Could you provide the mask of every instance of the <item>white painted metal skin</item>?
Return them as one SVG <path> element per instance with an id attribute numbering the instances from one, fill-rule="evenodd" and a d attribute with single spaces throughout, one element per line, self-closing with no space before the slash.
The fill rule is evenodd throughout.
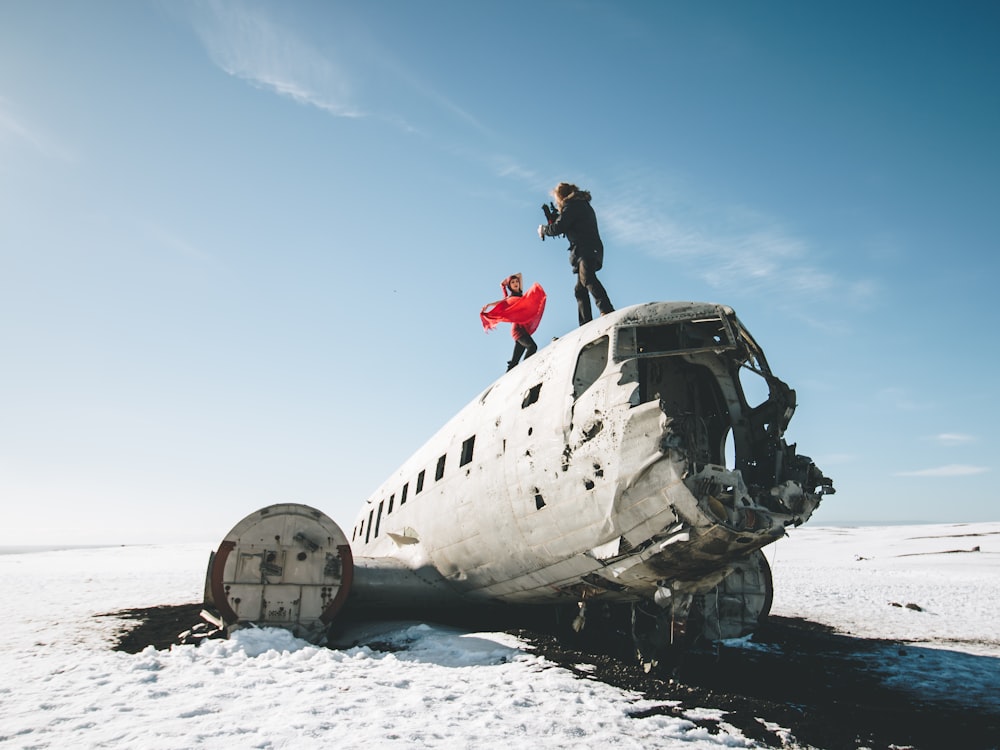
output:
<path id="1" fill-rule="evenodd" d="M 641 656 L 649 662 L 696 611 L 699 632 L 712 639 L 748 633 L 770 608 L 771 576 L 759 549 L 808 519 L 823 495 L 833 493 L 832 482 L 782 438 L 795 406 L 795 393 L 771 373 L 762 352 L 729 307 L 705 303 L 659 302 L 624 308 L 581 326 L 508 371 L 454 417 L 367 499 L 345 541 L 337 525 L 307 506 L 272 506 L 249 516 L 225 539 L 209 569 L 207 605 L 215 605 L 227 627 L 254 620 L 237 610 L 272 610 L 277 591 L 295 607 L 302 624 L 328 623 L 342 607 L 347 613 L 475 603 L 531 604 L 580 603 L 579 628 L 590 603 L 630 602 L 643 609 L 644 626 L 632 608 L 632 635 Z M 302 579 L 324 587 L 310 608 L 305 586 L 301 602 L 287 593 L 302 582 L 284 579 L 273 565 L 250 571 L 246 561 L 269 559 L 276 552 L 314 561 L 317 575 Z M 754 405 L 746 398 L 753 381 L 767 397 Z M 290 516 L 279 532 L 274 516 Z M 293 607 L 286 605 L 272 621 L 281 619 Z M 238 569 L 224 560 L 244 560 Z"/>
<path id="2" fill-rule="evenodd" d="M 443 427 L 366 501 L 350 536 L 358 568 L 357 584 L 363 584 L 367 559 L 381 558 L 380 566 L 423 571 L 424 593 L 536 604 L 562 597 L 572 600 L 652 598 L 657 590 L 703 594 L 734 569 L 730 564 L 783 535 L 785 525 L 805 521 L 831 483 L 817 489 L 792 480 L 767 489 L 767 498 L 786 497 L 763 506 L 748 494 L 740 472 L 724 465 L 727 439 L 749 452 L 751 439 L 738 431 L 751 429 L 737 369 L 747 361 L 771 378 L 759 350 L 728 307 L 697 303 L 652 303 L 619 310 L 578 328 L 506 373 Z M 652 390 L 642 379 L 651 369 L 640 360 L 664 363 L 670 359 L 689 374 L 683 388 L 710 390 L 725 404 L 713 420 L 726 419 L 725 428 L 677 427 L 680 421 L 706 418 L 692 413 L 699 403 Z M 634 331 L 665 326 L 675 332 L 681 324 L 693 338 L 679 351 L 641 351 Z M 380 597 L 375 575 L 369 593 L 356 586 L 358 601 L 376 605 Z M 703 443 L 700 462 L 685 447 L 693 441 Z M 421 471 L 424 477 L 421 492 L 415 492 Z M 669 386 L 670 377 L 655 384 Z"/>

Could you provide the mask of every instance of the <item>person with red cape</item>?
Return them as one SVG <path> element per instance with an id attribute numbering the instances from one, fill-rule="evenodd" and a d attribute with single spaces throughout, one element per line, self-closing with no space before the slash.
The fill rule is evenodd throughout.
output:
<path id="1" fill-rule="evenodd" d="M 501 322 L 512 322 L 512 336 L 515 342 L 512 357 L 508 364 L 508 371 L 518 364 L 523 354 L 525 360 L 537 351 L 537 345 L 530 335 L 536 331 L 545 308 L 546 295 L 543 289 L 538 283 L 534 283 L 527 291 L 523 291 L 522 275 L 519 273 L 506 277 L 501 284 L 504 294 L 504 298 L 495 302 L 489 303 L 482 308 L 480 316 L 484 329 L 488 332 Z"/>

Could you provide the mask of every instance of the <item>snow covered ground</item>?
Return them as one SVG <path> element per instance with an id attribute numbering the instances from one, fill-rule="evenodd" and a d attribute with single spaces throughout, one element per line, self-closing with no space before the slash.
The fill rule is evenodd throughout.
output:
<path id="1" fill-rule="evenodd" d="M 653 704 L 640 696 L 593 680 L 584 680 L 524 649 L 516 638 L 502 633 L 468 633 L 436 626 L 401 624 L 379 638 L 402 648 L 391 653 L 360 647 L 343 650 L 319 649 L 278 630 L 245 630 L 233 638 L 130 655 L 110 648 L 120 621 L 93 615 L 126 609 L 199 601 L 210 545 L 95 548 L 0 554 L 0 579 L 4 580 L 6 627 L 0 631 L 0 748 L 159 748 L 222 747 L 293 748 L 316 744 L 340 748 L 590 748 L 705 748 L 757 746 L 732 726 L 715 735 L 685 719 L 658 715 L 630 717 Z M 900 639 L 910 642 L 902 656 L 895 647 L 871 665 L 887 682 L 925 694 L 929 691 L 1000 711 L 1000 523 L 981 524 L 845 528 L 803 527 L 767 550 L 775 581 L 774 615 L 807 618 L 859 637 Z"/>

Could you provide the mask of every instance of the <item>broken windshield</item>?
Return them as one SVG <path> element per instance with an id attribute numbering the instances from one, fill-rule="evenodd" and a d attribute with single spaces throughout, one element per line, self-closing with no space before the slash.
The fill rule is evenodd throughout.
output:
<path id="1" fill-rule="evenodd" d="M 616 358 L 620 360 L 636 357 L 645 357 L 705 351 L 719 351 L 735 347 L 731 330 L 725 321 L 718 317 L 664 323 L 646 326 L 626 326 L 618 329 L 616 343 Z"/>

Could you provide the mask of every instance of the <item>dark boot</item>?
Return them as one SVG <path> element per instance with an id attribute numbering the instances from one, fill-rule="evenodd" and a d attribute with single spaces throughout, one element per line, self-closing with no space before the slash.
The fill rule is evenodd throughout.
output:
<path id="1" fill-rule="evenodd" d="M 514 347 L 511 360 L 507 364 L 507 371 L 509 371 L 518 364 L 526 348 L 519 341 L 515 341 Z"/>

